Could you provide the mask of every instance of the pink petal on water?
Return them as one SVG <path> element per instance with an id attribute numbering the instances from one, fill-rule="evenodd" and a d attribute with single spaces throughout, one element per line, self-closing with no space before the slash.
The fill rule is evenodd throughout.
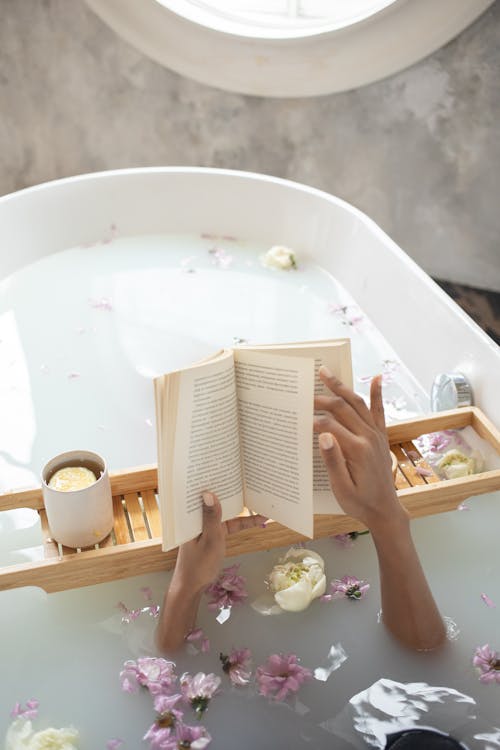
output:
<path id="1" fill-rule="evenodd" d="M 153 598 L 152 591 L 151 587 L 147 586 L 143 587 L 142 586 L 140 590 L 143 595 L 145 601 L 151 602 Z"/>
<path id="2" fill-rule="evenodd" d="M 78 379 L 81 376 L 79 372 L 73 371 L 75 372 L 72 372 L 68 373 L 67 378 L 70 380 L 74 379 Z"/>
<path id="3" fill-rule="evenodd" d="M 145 424 L 149 427 L 153 427 L 153 422 L 150 418 L 146 418 L 145 420 Z"/>
<path id="4" fill-rule="evenodd" d="M 486 605 L 491 608 L 496 608 L 496 607 L 495 603 L 491 600 L 492 599 L 486 595 L 488 594 L 482 593 L 480 594 L 481 598 Z"/>
<path id="5" fill-rule="evenodd" d="M 465 504 L 466 503 L 461 503 L 461 504 L 457 506 L 457 510 L 462 511 L 470 511 L 470 507 Z"/>
<path id="6" fill-rule="evenodd" d="M 189 642 L 198 640 L 203 636 L 203 632 L 201 628 L 196 628 L 188 633 L 185 638 L 185 640 Z"/>
<path id="7" fill-rule="evenodd" d="M 331 539 L 336 542 L 339 547 L 346 549 L 352 548 L 354 546 L 354 542 L 350 534 L 338 534 L 332 536 Z"/>
<path id="8" fill-rule="evenodd" d="M 124 743 L 125 742 L 121 739 L 117 738 L 113 738 L 109 740 L 108 740 L 106 744 L 106 750 L 118 750 Z"/>
<path id="9" fill-rule="evenodd" d="M 416 466 L 415 468 L 415 472 L 419 475 L 423 477 L 427 477 L 432 476 L 432 471 L 429 470 L 421 466 Z"/>
<path id="10" fill-rule="evenodd" d="M 112 311 L 113 307 L 111 298 L 104 297 L 97 299 L 89 299 L 89 304 L 92 308 L 107 311 Z"/>

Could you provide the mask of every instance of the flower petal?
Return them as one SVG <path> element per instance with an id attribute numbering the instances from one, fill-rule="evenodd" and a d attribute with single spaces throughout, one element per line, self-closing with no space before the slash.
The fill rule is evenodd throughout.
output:
<path id="1" fill-rule="evenodd" d="M 304 577 L 293 585 L 286 589 L 276 592 L 274 596 L 277 603 L 281 608 L 287 611 L 293 611 L 297 612 L 306 609 L 312 601 L 312 587 L 308 578 Z"/>

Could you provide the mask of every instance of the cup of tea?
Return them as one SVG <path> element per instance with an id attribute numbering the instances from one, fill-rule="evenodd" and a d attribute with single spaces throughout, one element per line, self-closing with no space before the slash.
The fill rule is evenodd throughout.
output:
<path id="1" fill-rule="evenodd" d="M 111 486 L 106 461 L 94 451 L 74 450 L 60 454 L 46 463 L 42 471 L 42 491 L 51 537 L 65 546 L 73 548 L 83 548 L 93 546 L 108 536 L 114 524 Z"/>

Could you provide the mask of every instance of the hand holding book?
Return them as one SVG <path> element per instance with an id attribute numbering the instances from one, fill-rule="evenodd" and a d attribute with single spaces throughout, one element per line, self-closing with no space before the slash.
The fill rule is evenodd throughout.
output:
<path id="1" fill-rule="evenodd" d="M 352 377 L 349 339 L 329 341 L 245 347 L 222 351 L 210 358 L 187 368 L 156 378 L 155 383 L 158 447 L 158 476 L 164 550 L 169 550 L 197 536 L 202 530 L 201 494 L 207 487 L 217 493 L 221 503 L 223 521 L 236 516 L 246 507 L 312 538 L 314 513 L 344 513 L 332 497 L 328 476 L 313 434 L 313 396 L 328 392 L 317 374 L 321 365 L 326 365 L 344 382 L 351 384 Z"/>
<path id="2" fill-rule="evenodd" d="M 244 529 L 262 525 L 267 519 L 259 515 L 238 517 L 222 523 L 222 509 L 218 496 L 210 492 L 203 492 L 203 531 L 198 537 L 180 546 L 173 576 L 162 605 L 161 614 L 155 636 L 156 643 L 160 651 L 170 653 L 177 651 L 183 644 L 186 636 L 195 626 L 199 603 L 204 590 L 217 576 L 225 555 L 226 534 L 236 533 Z"/>
<path id="3" fill-rule="evenodd" d="M 315 430 L 321 434 L 320 448 L 332 487 L 345 511 L 368 524 L 376 548 L 380 572 L 383 621 L 390 631 L 405 645 L 414 649 L 429 649 L 437 647 L 445 641 L 446 631 L 424 574 L 410 533 L 409 520 L 394 491 L 383 413 L 380 377 L 372 380 L 370 409 L 347 387 L 323 368 L 319 375 L 331 395 L 315 397 L 315 406 L 325 414 L 315 419 Z M 201 593 L 222 562 L 226 532 L 220 505 L 215 495 L 204 493 L 203 530 L 198 538 L 181 546 L 173 578 L 164 602 L 156 635 L 156 642 L 161 651 L 171 653 L 181 647 L 188 632 L 194 627 Z M 238 530 L 240 524 L 255 525 L 262 522 L 262 516 L 234 519 L 233 529 Z"/>
<path id="4" fill-rule="evenodd" d="M 408 517 L 396 494 L 392 473 L 382 397 L 381 376 L 372 379 L 370 395 L 370 409 L 365 401 L 342 383 L 325 367 L 321 367 L 318 375 L 330 391 L 330 395 L 317 396 L 314 403 L 317 414 L 314 420 L 314 431 L 319 434 L 319 444 L 332 489 L 345 513 L 361 521 L 372 530 L 379 526 L 385 529 L 402 518 Z"/>

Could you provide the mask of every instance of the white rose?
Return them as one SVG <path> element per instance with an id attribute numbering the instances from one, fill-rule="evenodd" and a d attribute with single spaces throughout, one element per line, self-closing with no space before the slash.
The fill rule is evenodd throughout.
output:
<path id="1" fill-rule="evenodd" d="M 474 473 L 475 469 L 474 459 L 467 456 L 460 451 L 455 449 L 447 451 L 438 463 L 438 467 L 443 473 L 447 479 L 453 479 L 470 475 Z"/>
<path id="2" fill-rule="evenodd" d="M 326 588 L 326 579 L 324 571 L 324 562 L 320 555 L 312 550 L 291 548 L 283 559 L 274 567 L 268 578 L 269 585 L 276 602 L 285 611 L 301 611 L 307 608 L 312 600 L 323 595 Z"/>
<path id="3" fill-rule="evenodd" d="M 262 256 L 262 264 L 268 268 L 275 268 L 281 270 L 288 270 L 297 266 L 293 251 L 286 247 L 282 246 L 274 246 Z"/>
<path id="4" fill-rule="evenodd" d="M 73 728 L 64 728 L 60 729 L 50 728 L 33 733 L 31 721 L 22 719 L 16 719 L 8 729 L 5 741 L 5 750 L 77 750 L 78 744 L 79 734 L 77 730 Z"/>

